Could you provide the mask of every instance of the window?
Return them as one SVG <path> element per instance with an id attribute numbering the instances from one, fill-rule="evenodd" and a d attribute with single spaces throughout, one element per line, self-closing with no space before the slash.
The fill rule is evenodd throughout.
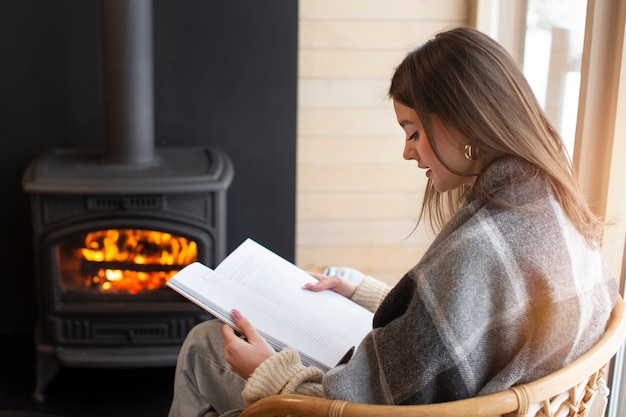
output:
<path id="1" fill-rule="evenodd" d="M 517 1 L 499 0 L 492 3 L 493 20 L 490 26 L 490 34 L 505 46 L 513 56 L 517 58 L 523 68 L 524 73 L 546 113 L 561 134 L 571 155 L 573 154 L 580 84 L 581 65 L 584 43 L 585 18 L 587 5 L 587 0 L 527 0 Z"/>

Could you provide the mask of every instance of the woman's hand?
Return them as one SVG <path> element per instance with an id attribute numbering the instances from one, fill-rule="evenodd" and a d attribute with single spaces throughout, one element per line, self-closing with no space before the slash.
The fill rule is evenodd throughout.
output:
<path id="1" fill-rule="evenodd" d="M 357 285 L 337 275 L 330 276 L 318 273 L 309 272 L 310 275 L 317 279 L 317 282 L 313 282 L 305 284 L 304 288 L 313 291 L 320 291 L 330 289 L 350 299 L 356 290 Z"/>
<path id="2" fill-rule="evenodd" d="M 235 324 L 243 333 L 243 338 L 238 335 L 233 328 L 228 325 L 222 325 L 221 332 L 224 340 L 225 350 L 225 359 L 233 371 L 237 373 L 244 378 L 248 379 L 254 371 L 263 361 L 276 353 L 272 346 L 259 334 L 251 323 L 237 310 L 233 310 L 232 313 Z"/>

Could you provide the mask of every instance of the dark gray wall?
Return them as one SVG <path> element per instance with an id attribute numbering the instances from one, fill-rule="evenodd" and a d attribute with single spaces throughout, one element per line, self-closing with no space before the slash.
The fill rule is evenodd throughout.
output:
<path id="1" fill-rule="evenodd" d="M 235 177 L 228 194 L 228 251 L 248 236 L 258 240 L 290 260 L 294 258 L 297 52 L 297 1 L 289 0 L 154 0 L 155 122 L 156 146 L 216 146 L 227 152 L 235 165 Z M 104 148 L 101 0 L 0 0 L 0 137 L 3 141 L 0 156 L 0 188 L 4 198 L 0 247 L 0 333 L 31 332 L 36 312 L 31 231 L 28 196 L 21 189 L 21 177 L 26 166 L 41 151 L 53 148 Z"/>

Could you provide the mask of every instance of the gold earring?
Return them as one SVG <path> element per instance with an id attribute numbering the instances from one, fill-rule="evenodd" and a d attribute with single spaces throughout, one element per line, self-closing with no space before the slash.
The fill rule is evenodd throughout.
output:
<path id="1" fill-rule="evenodd" d="M 464 148 L 464 155 L 466 159 L 472 161 L 477 159 L 478 151 L 477 147 L 475 150 L 474 148 L 471 144 L 467 144 Z"/>

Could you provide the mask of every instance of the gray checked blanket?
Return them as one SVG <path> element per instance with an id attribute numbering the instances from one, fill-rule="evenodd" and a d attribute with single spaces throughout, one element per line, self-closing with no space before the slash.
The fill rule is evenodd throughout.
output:
<path id="1" fill-rule="evenodd" d="M 592 347 L 602 334 L 617 293 L 616 281 L 607 268 L 599 250 L 591 249 L 566 217 L 554 198 L 547 181 L 542 176 L 526 177 L 525 162 L 509 158 L 497 162 L 494 170 L 485 178 L 487 187 L 507 201 L 524 208 L 500 208 L 487 205 L 468 196 L 458 211 L 437 237 L 418 264 L 408 272 L 390 292 L 375 314 L 374 329 L 365 339 L 349 363 L 333 369 L 325 375 L 323 385 L 327 396 L 368 403 L 409 404 L 441 402 L 490 393 L 546 375 L 571 362 Z M 499 178 L 517 178 L 515 193 L 502 187 Z"/>

